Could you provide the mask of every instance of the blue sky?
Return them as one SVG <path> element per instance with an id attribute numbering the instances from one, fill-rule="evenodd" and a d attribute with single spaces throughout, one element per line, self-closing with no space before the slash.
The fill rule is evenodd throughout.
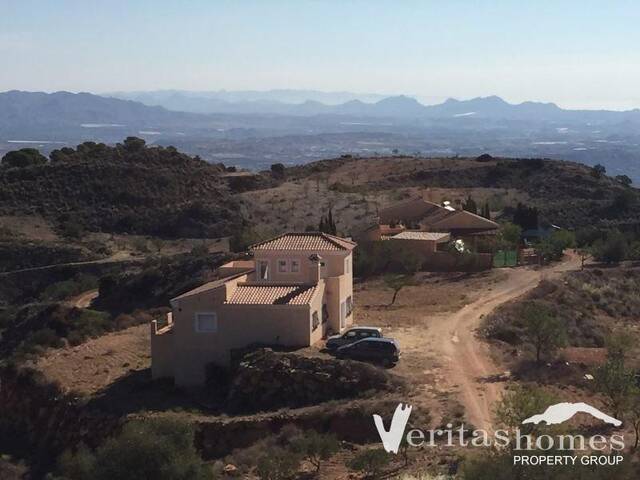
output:
<path id="1" fill-rule="evenodd" d="M 89 91 L 140 90 L 179 88 L 194 90 L 300 88 L 412 95 L 429 104 L 448 97 L 465 98 L 497 94 L 514 103 L 526 100 L 553 101 L 564 107 L 640 108 L 640 2 L 572 0 L 540 1 L 382 1 L 192 0 L 177 1 L 107 0 L 0 0 L 0 89 Z"/>

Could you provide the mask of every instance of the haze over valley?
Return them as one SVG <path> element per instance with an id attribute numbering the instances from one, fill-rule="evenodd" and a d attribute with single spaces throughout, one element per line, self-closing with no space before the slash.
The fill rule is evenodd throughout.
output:
<path id="1" fill-rule="evenodd" d="M 612 175 L 625 174 L 640 181 L 640 111 L 568 110 L 551 103 L 529 102 L 511 104 L 496 96 L 459 100 L 451 98 L 437 104 L 425 105 L 411 97 L 298 90 L 196 92 L 169 90 L 141 92 L 120 92 L 102 95 L 62 92 L 49 93 L 12 91 L 0 93 L 0 153 L 30 145 L 46 152 L 65 145 L 71 146 L 86 141 L 114 143 L 127 136 L 139 136 L 150 144 L 171 145 L 209 161 L 255 170 L 267 169 L 272 163 L 299 164 L 345 154 L 369 156 L 394 154 L 432 156 L 474 156 L 485 152 L 495 156 L 522 157 L 543 157 L 572 160 L 590 165 L 603 164 Z"/>

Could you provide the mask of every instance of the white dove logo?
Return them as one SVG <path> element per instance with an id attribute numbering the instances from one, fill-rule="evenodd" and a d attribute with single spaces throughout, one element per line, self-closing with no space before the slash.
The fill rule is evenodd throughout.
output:
<path id="1" fill-rule="evenodd" d="M 412 406 L 400 403 L 399 403 L 394 412 L 388 432 L 384 426 L 382 418 L 376 414 L 373 415 L 374 422 L 383 444 L 385 451 L 397 454 L 412 408 Z"/>
<path id="2" fill-rule="evenodd" d="M 522 422 L 524 425 L 529 423 L 538 424 L 543 421 L 550 425 L 560 424 L 568 420 L 578 413 L 587 413 L 605 422 L 613 425 L 617 427 L 623 423 L 619 420 L 614 418 L 583 402 L 574 403 L 566 402 L 562 402 L 548 407 L 544 413 L 531 416 Z"/>

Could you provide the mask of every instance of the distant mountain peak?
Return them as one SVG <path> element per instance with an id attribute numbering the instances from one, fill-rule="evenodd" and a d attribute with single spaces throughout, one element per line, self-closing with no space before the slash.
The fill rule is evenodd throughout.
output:
<path id="1" fill-rule="evenodd" d="M 500 97 L 496 95 L 490 95 L 492 96 L 481 97 L 477 97 L 469 101 L 471 102 L 488 104 L 495 105 L 510 105 L 505 100 Z"/>
<path id="2" fill-rule="evenodd" d="M 404 95 L 398 95 L 396 96 L 392 96 L 385 98 L 381 100 L 376 103 L 378 105 L 390 104 L 401 105 L 417 105 L 424 106 L 418 102 L 415 98 Z"/>

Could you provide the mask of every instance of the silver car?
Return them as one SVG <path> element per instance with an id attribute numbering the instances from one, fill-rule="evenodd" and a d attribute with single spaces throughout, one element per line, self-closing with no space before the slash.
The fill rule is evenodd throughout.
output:
<path id="1" fill-rule="evenodd" d="M 342 346 L 347 345 L 366 338 L 380 338 L 383 336 L 380 328 L 376 327 L 359 326 L 357 327 L 351 327 L 341 334 L 331 336 L 327 339 L 326 346 L 327 350 L 335 350 Z"/>

